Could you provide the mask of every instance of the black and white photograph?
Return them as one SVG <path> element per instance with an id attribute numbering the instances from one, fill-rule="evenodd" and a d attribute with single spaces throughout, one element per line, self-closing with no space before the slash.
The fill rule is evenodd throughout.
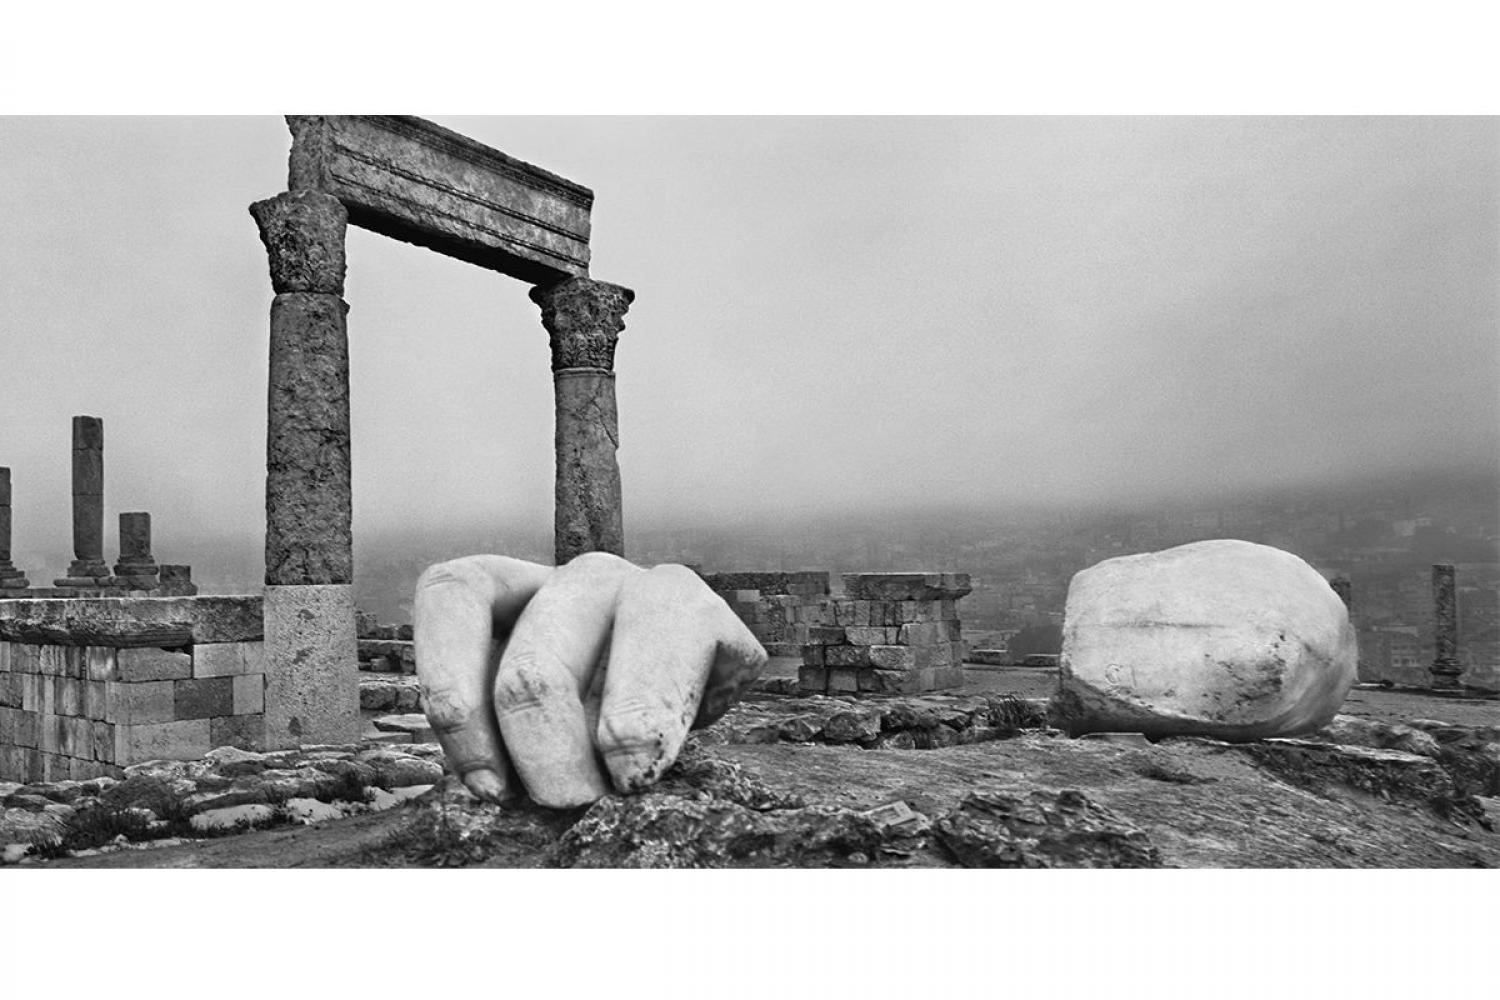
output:
<path id="1" fill-rule="evenodd" d="M 78 893 L 125 878 L 133 896 L 190 876 L 204 893 L 245 872 L 319 910 L 341 884 L 434 886 L 431 927 L 455 920 L 453 898 L 544 896 L 692 891 L 716 915 L 743 885 L 792 893 L 731 934 L 781 918 L 876 921 L 881 949 L 933 899 L 1119 888 L 1158 901 L 1233 890 L 1324 913 L 1327 870 L 1426 871 L 1450 890 L 1500 865 L 1500 117 L 1434 101 L 1390 113 L 1355 105 L 1107 106 L 866 107 L 856 99 L 679 108 L 497 99 L 497 113 L 441 113 L 484 100 L 390 99 L 380 90 L 178 108 L 0 107 L 0 893 Z M 1181 881 L 1231 869 L 1235 881 Z"/>

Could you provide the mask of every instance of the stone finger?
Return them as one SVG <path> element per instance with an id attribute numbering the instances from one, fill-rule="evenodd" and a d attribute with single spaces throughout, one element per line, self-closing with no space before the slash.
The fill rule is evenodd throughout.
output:
<path id="1" fill-rule="evenodd" d="M 522 613 L 503 656 L 494 683 L 494 707 L 500 731 L 512 762 L 533 800 L 552 808 L 569 808 L 591 803 L 610 790 L 597 761 L 588 711 L 585 702 L 609 638 L 621 582 L 643 571 L 618 557 L 603 553 L 584 553 L 557 570 Z"/>
<path id="2" fill-rule="evenodd" d="M 694 572 L 681 566 L 663 564 L 626 583 L 617 612 L 596 741 L 616 789 L 635 791 L 654 783 L 677 758 L 692 722 L 699 716 L 707 690 L 717 703 L 736 694 L 765 664 L 765 654 L 748 630 Z"/>
<path id="3" fill-rule="evenodd" d="M 551 568 L 498 556 L 473 556 L 434 565 L 423 573 L 416 588 L 413 610 L 416 668 L 426 714 L 453 770 L 475 796 L 497 803 L 516 796 L 519 789 L 502 741 L 491 698 L 492 683 L 511 630 L 528 601 L 550 575 Z"/>

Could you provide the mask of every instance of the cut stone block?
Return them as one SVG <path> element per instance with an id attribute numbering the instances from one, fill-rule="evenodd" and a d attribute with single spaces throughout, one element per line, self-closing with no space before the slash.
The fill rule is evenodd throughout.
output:
<path id="1" fill-rule="evenodd" d="M 37 748 L 39 740 L 39 724 L 42 717 L 39 712 L 23 710 L 14 716 L 14 743 L 18 746 L 28 748 Z"/>
<path id="2" fill-rule="evenodd" d="M 83 715 L 84 687 L 86 682 L 70 677 L 58 677 L 53 680 L 56 687 L 55 705 L 56 713 L 60 715 L 77 717 Z"/>
<path id="3" fill-rule="evenodd" d="M 93 721 L 91 725 L 93 736 L 93 751 L 91 755 L 94 759 L 104 763 L 111 764 L 115 763 L 116 738 L 116 725 L 107 722 Z"/>
<path id="4" fill-rule="evenodd" d="M 373 720 L 373 725 L 379 730 L 404 732 L 411 735 L 413 742 L 423 743 L 436 742 L 436 738 L 425 715 L 416 713 L 398 715 L 382 716 Z"/>
<path id="5" fill-rule="evenodd" d="M 915 693 L 920 690 L 923 678 L 919 672 L 903 671 L 876 670 L 862 671 L 859 678 L 859 691 L 866 693 Z"/>
<path id="6" fill-rule="evenodd" d="M 82 716 L 89 719 L 98 720 L 104 720 L 108 709 L 107 682 L 87 680 L 80 682 L 83 686 L 83 693 Z"/>
<path id="7" fill-rule="evenodd" d="M 0 640 L 66 645 L 96 645 L 118 647 L 145 646 L 172 648 L 194 643 L 253 641 L 262 637 L 262 601 L 258 596 L 200 596 L 196 597 L 107 598 L 50 598 L 0 602 Z"/>
<path id="8" fill-rule="evenodd" d="M 870 665 L 870 647 L 858 646 L 826 646 L 825 651 L 825 663 L 829 668 L 842 667 L 858 667 Z"/>
<path id="9" fill-rule="evenodd" d="M 131 764 L 154 759 L 177 760 L 196 760 L 211 750 L 210 725 L 208 718 L 150 724 L 116 725 L 115 761 L 120 764 Z"/>
<path id="10" fill-rule="evenodd" d="M 265 679 L 263 673 L 237 675 L 231 679 L 232 689 L 233 715 L 260 714 L 264 709 L 264 701 Z"/>
<path id="11" fill-rule="evenodd" d="M 195 646 L 193 651 L 192 676 L 196 678 L 213 678 L 265 673 L 264 642 L 234 643 L 200 644 Z"/>
<path id="12" fill-rule="evenodd" d="M 265 737 L 268 750 L 313 743 L 352 743 L 360 733 L 357 655 L 352 587 L 345 584 L 268 586 L 265 591 Z"/>
<path id="13" fill-rule="evenodd" d="M 863 645 L 877 645 L 894 644 L 897 640 L 896 633 L 900 630 L 878 626 L 846 628 L 847 640 L 850 644 Z"/>
<path id="14" fill-rule="evenodd" d="M 891 601 L 951 599 L 961 598 L 972 590 L 968 573 L 853 573 L 843 575 L 845 596 L 850 599 Z"/>
<path id="15" fill-rule="evenodd" d="M 264 748 L 264 716 L 260 714 L 232 715 L 210 719 L 210 742 L 214 747 L 229 746 L 245 750 L 259 750 Z"/>
<path id="16" fill-rule="evenodd" d="M 201 719 L 234 714 L 233 699 L 233 677 L 216 677 L 174 681 L 174 717 L 178 720 Z"/>
<path id="17" fill-rule="evenodd" d="M 829 694 L 854 693 L 859 692 L 859 678 L 861 671 L 855 668 L 841 668 L 835 667 L 828 670 L 827 690 Z"/>
<path id="18" fill-rule="evenodd" d="M 141 682 L 185 679 L 192 676 L 194 663 L 192 655 L 184 652 L 145 647 L 120 649 L 115 654 L 116 674 L 119 680 L 126 682 Z"/>
<path id="19" fill-rule="evenodd" d="M 811 666 L 805 665 L 799 668 L 798 677 L 798 689 L 801 694 L 822 694 L 827 692 L 827 670 L 820 666 Z"/>
<path id="20" fill-rule="evenodd" d="M 129 725 L 166 723 L 174 720 L 175 699 L 172 680 L 135 683 L 106 682 L 106 721 Z"/>
<path id="21" fill-rule="evenodd" d="M 119 679 L 117 651 L 112 647 L 89 646 L 84 648 L 86 676 L 92 681 L 101 682 Z"/>
<path id="22" fill-rule="evenodd" d="M 895 645 L 869 646 L 869 662 L 872 666 L 882 670 L 897 671 L 905 671 L 915 669 L 918 665 L 916 652 L 912 647 Z"/>

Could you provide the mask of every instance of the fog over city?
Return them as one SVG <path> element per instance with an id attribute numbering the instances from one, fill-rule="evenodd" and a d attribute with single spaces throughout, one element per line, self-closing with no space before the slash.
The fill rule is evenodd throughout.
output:
<path id="1" fill-rule="evenodd" d="M 946 118 L 942 119 L 434 118 L 439 123 L 594 189 L 592 276 L 636 290 L 616 357 L 626 529 L 958 507 L 1139 505 L 1451 475 L 1496 478 L 1500 453 L 1500 123 L 1495 119 Z M 249 204 L 285 188 L 289 134 L 280 118 L 0 118 L 0 280 L 5 303 L 0 464 L 13 468 L 16 561 L 60 576 L 69 547 L 69 417 L 87 413 L 105 419 L 107 546 L 112 556 L 117 511 L 151 510 L 161 558 L 192 562 L 216 538 L 255 549 L 263 527 L 267 318 L 272 292 Z M 348 235 L 355 538 L 530 524 L 543 534 L 551 527 L 553 402 L 546 334 L 521 282 L 352 228 Z"/>

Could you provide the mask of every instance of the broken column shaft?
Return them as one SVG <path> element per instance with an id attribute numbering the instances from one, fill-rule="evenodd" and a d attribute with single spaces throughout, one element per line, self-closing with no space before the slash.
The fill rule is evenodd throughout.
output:
<path id="1" fill-rule="evenodd" d="M 629 289 L 583 277 L 573 277 L 553 285 L 535 287 L 529 296 L 539 305 L 551 345 L 556 407 L 554 557 L 559 566 L 585 551 L 601 551 L 624 554 L 621 482 L 616 452 L 619 438 L 613 366 L 615 347 L 634 293 Z"/>
<path id="2" fill-rule="evenodd" d="M 1435 618 L 1435 657 L 1429 672 L 1433 675 L 1432 685 L 1436 688 L 1457 688 L 1462 686 L 1459 677 L 1463 671 L 1457 656 L 1457 609 L 1454 565 L 1448 564 L 1439 564 L 1432 567 L 1432 584 Z"/>
<path id="3" fill-rule="evenodd" d="M 69 565 L 68 576 L 54 582 L 61 587 L 96 587 L 109 585 L 110 572 L 104 558 L 104 501 L 103 497 L 104 477 L 102 419 L 90 416 L 74 416 L 72 423 L 72 472 L 74 561 Z"/>
<path id="4" fill-rule="evenodd" d="M 116 577 L 131 589 L 151 589 L 157 586 L 159 569 L 151 552 L 151 514 L 144 512 L 129 512 L 119 514 L 119 536 L 120 554 L 115 569 Z"/>
<path id="5" fill-rule="evenodd" d="M 7 467 L 0 467 L 0 592 L 25 589 L 29 587 L 29 581 L 21 571 L 13 565 L 12 556 L 11 470 Z"/>

